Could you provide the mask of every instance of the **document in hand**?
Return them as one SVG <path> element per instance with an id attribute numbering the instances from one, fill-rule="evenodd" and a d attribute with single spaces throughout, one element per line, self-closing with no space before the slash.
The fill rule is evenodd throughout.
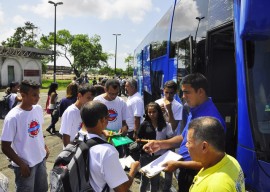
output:
<path id="1" fill-rule="evenodd" d="M 169 150 L 164 154 L 150 163 L 140 169 L 140 172 L 144 174 L 149 178 L 150 178 L 160 173 L 165 167 L 162 166 L 162 165 L 171 160 L 175 160 L 176 161 L 181 159 L 182 157 L 182 156 Z"/>
<path id="2" fill-rule="evenodd" d="M 119 160 L 121 164 L 123 169 L 127 168 L 131 168 L 130 167 L 133 162 L 135 162 L 135 161 L 129 154 L 129 156 L 124 158 L 120 158 Z"/>

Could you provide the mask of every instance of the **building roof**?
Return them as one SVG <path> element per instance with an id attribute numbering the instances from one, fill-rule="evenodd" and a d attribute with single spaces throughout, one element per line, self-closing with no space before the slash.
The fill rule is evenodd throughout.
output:
<path id="1" fill-rule="evenodd" d="M 0 56 L 15 56 L 28 57 L 32 58 L 39 59 L 43 56 L 46 55 L 53 55 L 54 51 L 48 50 L 44 50 L 30 47 L 14 48 L 10 47 L 6 47 L 0 46 Z"/>

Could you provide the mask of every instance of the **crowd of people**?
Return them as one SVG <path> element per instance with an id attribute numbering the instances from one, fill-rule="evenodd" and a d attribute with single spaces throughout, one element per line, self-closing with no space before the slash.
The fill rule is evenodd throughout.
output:
<path id="1" fill-rule="evenodd" d="M 115 147 L 109 143 L 97 145 L 90 149 L 91 160 L 89 164 L 90 174 L 89 182 L 95 191 L 102 191 L 105 185 L 117 192 L 128 191 L 139 168 L 154 160 L 169 150 L 175 151 L 183 157 L 178 161 L 169 161 L 164 164 L 165 177 L 162 190 L 160 184 L 160 175 L 149 178 L 141 173 L 140 192 L 147 191 L 149 186 L 151 192 L 160 191 L 169 192 L 172 184 L 173 173 L 177 173 L 178 187 L 179 192 L 212 191 L 245 191 L 243 172 L 236 159 L 225 153 L 225 146 L 226 124 L 208 94 L 208 81 L 201 73 L 186 75 L 181 82 L 181 89 L 183 93 L 183 101 L 178 101 L 175 97 L 178 91 L 176 81 L 168 81 L 164 84 L 163 93 L 160 99 L 149 103 L 144 107 L 144 102 L 138 91 L 138 85 L 135 79 L 116 78 L 97 81 L 94 79 L 91 83 L 85 81 L 79 82 L 75 80 L 68 85 L 66 91 L 66 97 L 59 100 L 57 93 L 57 83 L 52 83 L 49 89 L 46 106 L 46 110 L 51 116 L 51 125 L 45 130 L 52 134 L 56 133 L 55 124 L 61 117 L 61 124 L 59 132 L 62 136 L 63 148 L 77 136 L 89 139 L 96 137 L 106 140 L 111 136 L 111 132 L 128 137 L 139 144 L 139 154 L 132 154 L 127 145 Z M 48 191 L 47 175 L 45 166 L 49 151 L 44 141 L 42 126 L 44 120 L 42 107 L 37 104 L 39 100 L 39 84 L 31 81 L 23 80 L 20 86 L 21 102 L 9 112 L 4 121 L 1 139 L 3 152 L 11 161 L 14 168 L 16 191 Z M 128 175 L 122 168 L 119 159 L 130 154 L 136 160 L 131 165 Z M 121 93 L 127 96 L 126 101 L 120 97 Z M 57 118 L 53 115 L 55 110 L 59 113 Z"/>

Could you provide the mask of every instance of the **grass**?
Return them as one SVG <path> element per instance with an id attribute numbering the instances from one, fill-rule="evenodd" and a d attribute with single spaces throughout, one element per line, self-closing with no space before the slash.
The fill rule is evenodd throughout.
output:
<path id="1" fill-rule="evenodd" d="M 43 79 L 42 82 L 41 92 L 47 92 L 49 88 L 50 84 L 54 81 L 51 79 Z M 58 86 L 58 90 L 66 90 L 66 87 L 69 86 L 67 85 L 71 83 L 71 80 L 57 80 Z"/>

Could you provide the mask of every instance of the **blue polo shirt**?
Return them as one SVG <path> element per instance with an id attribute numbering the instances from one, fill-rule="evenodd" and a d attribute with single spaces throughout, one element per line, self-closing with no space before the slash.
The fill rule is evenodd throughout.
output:
<path id="1" fill-rule="evenodd" d="M 211 98 L 210 97 L 207 101 L 200 105 L 196 107 L 192 108 L 190 108 L 190 112 L 187 121 L 187 123 L 182 133 L 183 140 L 180 146 L 179 151 L 178 153 L 183 156 L 183 160 L 186 161 L 191 160 L 191 158 L 188 152 L 188 150 L 186 146 L 188 128 L 190 121 L 196 118 L 206 116 L 210 116 L 215 118 L 218 119 L 223 126 L 226 133 L 226 126 L 225 122 L 223 118 L 218 111 Z"/>

